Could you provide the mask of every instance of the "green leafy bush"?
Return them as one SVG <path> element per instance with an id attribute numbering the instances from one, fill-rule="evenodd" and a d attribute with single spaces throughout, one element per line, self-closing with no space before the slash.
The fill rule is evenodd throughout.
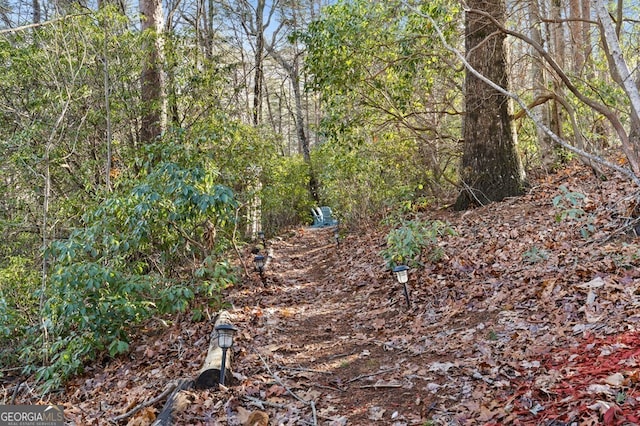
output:
<path id="1" fill-rule="evenodd" d="M 586 239 L 590 237 L 595 231 L 594 220 L 593 216 L 587 213 L 583 208 L 586 197 L 584 194 L 570 190 L 563 185 L 559 187 L 561 193 L 553 198 L 553 205 L 558 211 L 555 217 L 557 222 L 561 222 L 565 220 L 571 220 L 579 223 L 580 227 L 579 231 L 581 236 Z"/>
<path id="2" fill-rule="evenodd" d="M 261 194 L 263 213 L 264 230 L 269 233 L 274 233 L 278 230 L 305 222 L 313 204 L 309 189 L 309 168 L 300 155 L 288 157 L 279 157 L 271 162 L 265 172 L 265 181 Z"/>
<path id="3" fill-rule="evenodd" d="M 400 264 L 405 264 L 409 266 L 414 266 L 419 265 L 421 256 L 425 252 L 429 261 L 436 262 L 442 258 L 444 252 L 438 244 L 439 237 L 446 235 L 455 235 L 455 231 L 447 223 L 437 220 L 428 222 L 424 222 L 416 220 L 404 221 L 399 227 L 389 232 L 386 238 L 387 247 L 380 252 L 388 268 L 391 268 Z"/>
<path id="4" fill-rule="evenodd" d="M 106 199 L 97 209 L 85 215 L 85 227 L 72 232 L 68 239 L 53 242 L 47 253 L 53 265 L 43 312 L 46 330 L 34 345 L 39 351 L 28 348 L 23 352 L 27 359 L 46 361 L 41 367 L 34 367 L 45 391 L 59 386 L 67 377 L 80 371 L 86 362 L 107 353 L 111 356 L 126 352 L 132 327 L 154 315 L 184 311 L 197 292 L 203 301 L 215 296 L 235 279 L 223 255 L 231 244 L 224 235 L 231 235 L 237 204 L 232 191 L 226 186 L 215 184 L 215 175 L 200 164 L 185 164 L 178 158 L 172 162 L 170 153 L 164 152 L 163 159 L 146 176 L 129 191 Z"/>
<path id="5" fill-rule="evenodd" d="M 27 329 L 31 326 L 38 324 L 38 306 L 39 300 L 36 295 L 40 287 L 40 282 L 37 269 L 33 265 L 31 260 L 18 256 L 10 256 L 0 270 L 0 363 L 7 364 L 11 361 L 7 359 L 3 362 L 4 358 L 15 358 L 11 350 L 23 342 L 27 335 Z"/>

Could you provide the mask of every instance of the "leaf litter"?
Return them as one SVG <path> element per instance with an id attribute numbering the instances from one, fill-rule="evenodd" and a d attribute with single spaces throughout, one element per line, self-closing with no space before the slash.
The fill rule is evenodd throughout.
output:
<path id="1" fill-rule="evenodd" d="M 227 388 L 183 391 L 179 410 L 175 414 L 175 425 L 422 425 L 428 422 L 443 425 L 640 425 L 640 334 L 637 327 L 640 321 L 640 244 L 633 232 L 635 207 L 630 184 L 618 178 L 597 182 L 585 167 L 574 165 L 556 173 L 538 177 L 527 195 L 464 212 L 437 210 L 422 212 L 415 219 L 448 221 L 458 235 L 440 237 L 439 244 L 446 254 L 439 262 L 410 270 L 409 292 L 412 307 L 407 308 L 402 289 L 388 271 L 378 253 L 385 245 L 385 237 L 391 227 L 362 224 L 362 228 L 345 230 L 345 237 L 336 247 L 332 229 L 296 228 L 268 242 L 272 255 L 264 286 L 258 276 L 247 277 L 225 295 L 239 332 L 232 353 L 233 384 Z M 41 399 L 34 392 L 21 394 L 22 403 L 62 403 L 71 425 L 113 424 L 113 419 L 159 395 L 171 380 L 196 376 L 206 354 L 212 322 L 192 322 L 186 314 L 173 319 L 166 328 L 152 322 L 136 336 L 130 354 L 88 367 L 85 374 L 72 380 L 62 392 Z M 562 213 L 554 202 L 561 185 L 585 196 L 580 217 L 558 219 Z M 116 423 L 135 425 L 152 424 L 165 401 L 159 401 Z"/>

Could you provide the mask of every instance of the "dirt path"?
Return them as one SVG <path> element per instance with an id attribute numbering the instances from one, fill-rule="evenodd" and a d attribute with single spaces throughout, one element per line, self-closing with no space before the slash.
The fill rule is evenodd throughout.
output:
<path id="1" fill-rule="evenodd" d="M 368 425 L 372 423 L 402 425 L 423 424 L 430 407 L 415 389 L 416 382 L 427 380 L 417 368 L 407 369 L 407 357 L 414 365 L 422 355 L 408 347 L 406 323 L 415 313 L 407 310 L 403 294 L 394 279 L 386 272 L 378 255 L 380 235 L 347 235 L 338 247 L 335 243 L 333 228 L 316 229 L 302 228 L 268 243 L 271 258 L 265 274 L 266 287 L 255 272 L 227 291 L 224 300 L 230 303 L 234 324 L 239 330 L 233 352 L 234 384 L 227 389 L 182 391 L 180 406 L 174 416 L 175 425 L 232 425 L 263 426 L 244 423 L 247 412 L 262 410 L 270 416 L 270 425 Z M 195 378 L 206 354 L 212 321 L 192 322 L 188 314 L 173 319 L 164 327 L 155 322 L 139 332 L 128 355 L 109 360 L 103 365 L 89 366 L 85 374 L 70 381 L 63 393 L 50 395 L 44 400 L 35 399 L 36 393 L 23 394 L 23 403 L 56 403 L 65 405 L 65 413 L 71 425 L 125 424 L 131 426 L 150 425 L 164 406 L 164 398 L 147 407 L 146 401 L 155 400 L 172 381 Z M 144 405 L 144 409 L 127 416 L 122 415 Z M 247 248 L 245 259 L 250 264 L 252 257 Z"/>
<path id="2" fill-rule="evenodd" d="M 387 299 L 373 274 L 370 281 L 353 282 L 349 277 L 349 267 L 360 259 L 344 245 L 338 247 L 333 243 L 333 229 L 303 229 L 290 239 L 273 242 L 269 247 L 274 255 L 268 271 L 266 291 L 258 285 L 231 294 L 231 300 L 236 307 L 250 307 L 256 327 L 256 335 L 248 338 L 246 344 L 259 353 L 265 361 L 255 367 L 254 354 L 249 353 L 240 363 L 243 375 L 256 376 L 267 366 L 285 385 L 315 404 L 318 424 L 344 424 L 365 425 L 373 421 L 383 419 L 403 425 L 411 418 L 419 420 L 422 402 L 407 383 L 403 383 L 401 367 L 402 356 L 394 352 L 394 341 L 386 341 L 380 332 L 390 315 L 405 316 L 401 292 Z M 279 424 L 298 424 L 287 411 L 273 413 Z M 313 422 L 311 410 L 301 406 L 294 415 L 301 421 Z M 397 304 L 397 311 L 389 307 Z"/>

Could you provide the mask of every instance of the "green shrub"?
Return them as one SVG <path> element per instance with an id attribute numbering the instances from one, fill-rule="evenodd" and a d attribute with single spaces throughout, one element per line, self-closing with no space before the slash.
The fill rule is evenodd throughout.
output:
<path id="1" fill-rule="evenodd" d="M 593 215 L 588 214 L 583 208 L 586 197 L 584 194 L 570 190 L 563 185 L 559 187 L 561 193 L 553 198 L 553 205 L 558 211 L 555 217 L 556 222 L 561 222 L 565 220 L 573 221 L 580 224 L 579 232 L 582 237 L 586 239 L 590 237 L 595 231 L 594 220 Z"/>
<path id="2" fill-rule="evenodd" d="M 83 218 L 87 227 L 73 231 L 68 239 L 53 242 L 47 252 L 53 266 L 43 312 L 45 331 L 34 344 L 23 351 L 25 359 L 43 363 L 40 367 L 31 366 L 45 391 L 56 388 L 68 377 L 81 371 L 85 363 L 103 354 L 114 356 L 127 351 L 132 327 L 154 315 L 184 311 L 197 292 L 205 301 L 211 296 L 217 304 L 216 294 L 235 280 L 223 254 L 231 245 L 225 235 L 231 235 L 237 206 L 233 192 L 227 187 L 215 183 L 215 175 L 201 165 L 170 161 L 165 152 L 164 160 L 151 169 L 148 175 L 128 192 L 112 196 Z"/>
<path id="3" fill-rule="evenodd" d="M 8 364 L 15 356 L 14 349 L 21 344 L 28 335 L 28 328 L 38 324 L 38 313 L 39 299 L 36 295 L 41 285 L 37 268 L 33 265 L 31 260 L 17 256 L 8 257 L 6 264 L 0 268 L 0 349 L 0 364 Z"/>
<path id="4" fill-rule="evenodd" d="M 386 238 L 387 247 L 380 252 L 388 268 L 392 268 L 397 265 L 404 264 L 411 266 L 419 265 L 422 254 L 426 251 L 426 255 L 429 261 L 436 262 L 442 258 L 444 252 L 438 244 L 439 237 L 446 235 L 455 235 L 455 231 L 447 223 L 437 220 L 429 222 L 423 222 L 415 220 L 405 221 L 397 228 L 389 232 Z"/>
<path id="5" fill-rule="evenodd" d="M 264 229 L 267 233 L 274 234 L 280 229 L 307 222 L 310 209 L 313 205 L 309 189 L 309 168 L 300 155 L 291 157 L 279 157 L 272 162 L 265 171 L 265 179 L 261 195 L 263 214 L 263 221 Z"/>

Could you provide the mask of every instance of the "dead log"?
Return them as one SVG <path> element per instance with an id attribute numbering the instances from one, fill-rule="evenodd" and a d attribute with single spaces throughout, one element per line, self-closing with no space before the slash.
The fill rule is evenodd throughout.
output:
<path id="1" fill-rule="evenodd" d="M 180 406 L 180 391 L 191 388 L 193 384 L 193 380 L 181 379 L 168 397 L 164 407 L 156 419 L 152 424 L 152 426 L 172 426 L 174 423 L 172 418 L 174 411 L 185 408 Z"/>
<path id="2" fill-rule="evenodd" d="M 221 311 L 216 319 L 215 324 L 210 336 L 210 343 L 205 361 L 195 381 L 195 387 L 198 389 L 204 389 L 216 387 L 220 381 L 220 374 L 222 363 L 223 351 L 218 344 L 218 333 L 215 328 L 223 324 L 232 325 L 231 320 L 231 315 L 226 311 Z M 227 350 L 226 353 L 224 384 L 229 384 L 232 377 L 231 368 L 231 350 Z"/>

